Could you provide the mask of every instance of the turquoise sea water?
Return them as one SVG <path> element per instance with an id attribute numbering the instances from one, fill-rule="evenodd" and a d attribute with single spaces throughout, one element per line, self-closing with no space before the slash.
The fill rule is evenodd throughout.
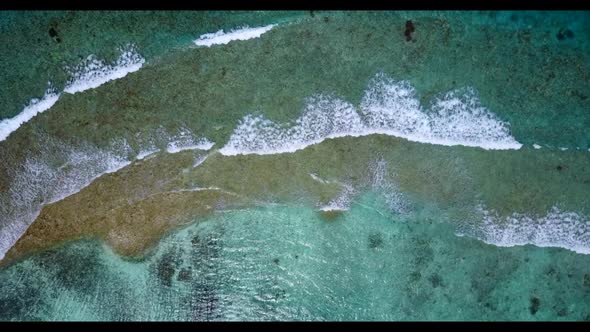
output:
<path id="1" fill-rule="evenodd" d="M 351 210 L 332 222 L 323 221 L 314 210 L 304 206 L 280 205 L 249 209 L 245 211 L 223 211 L 204 221 L 185 228 L 165 238 L 147 258 L 138 262 L 121 259 L 106 247 L 94 242 L 79 242 L 49 251 L 11 266 L 1 274 L 2 319 L 55 320 L 445 320 L 588 320 L 590 289 L 587 270 L 589 257 L 558 249 L 543 249 L 532 246 L 499 248 L 465 237 L 457 237 L 448 226 L 437 221 L 436 211 L 423 210 L 404 220 L 387 213 L 383 199 L 374 194 L 367 194 L 354 203 Z"/>
<path id="2" fill-rule="evenodd" d="M 58 96 L 52 105 L 19 124 L 0 122 L 0 191 L 0 248 L 2 255 L 34 237 L 22 234 L 39 223 L 53 229 L 64 224 L 85 234 L 94 217 L 105 225 L 107 236 L 50 236 L 35 243 L 37 250 L 0 268 L 0 320 L 590 320 L 590 112 L 590 16 L 585 12 L 419 12 L 0 12 L 0 101 L 0 121 L 27 113 L 27 102 L 44 95 L 49 80 Z M 139 240 L 138 234 L 161 222 L 175 220 L 160 241 L 156 239 L 144 256 L 130 258 L 116 252 L 116 246 Z M 119 48 L 130 49 L 134 69 L 92 85 L 97 76 L 83 75 L 88 55 L 100 60 L 99 71 L 125 67 Z M 205 34 L 268 26 L 263 34 L 238 40 L 209 47 L 193 42 Z M 229 198 L 218 199 L 203 215 L 190 209 L 203 202 L 182 195 L 200 190 L 225 192 Z M 131 234 L 126 226 L 144 222 Z M 407 40 L 408 20 L 414 28 Z"/>

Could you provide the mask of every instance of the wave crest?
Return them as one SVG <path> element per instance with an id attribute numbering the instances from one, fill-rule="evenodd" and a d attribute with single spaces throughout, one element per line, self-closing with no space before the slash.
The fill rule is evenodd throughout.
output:
<path id="1" fill-rule="evenodd" d="M 472 229 L 458 235 L 470 235 L 486 243 L 502 247 L 520 246 L 529 244 L 541 247 L 559 247 L 583 254 L 590 254 L 590 221 L 582 215 L 574 212 L 562 211 L 554 206 L 544 216 L 536 217 L 521 213 L 515 213 L 503 218 L 493 211 L 489 211 L 480 206 L 477 211 L 482 217 L 482 223 Z"/>
<path id="2" fill-rule="evenodd" d="M 301 116 L 292 123 L 278 124 L 260 115 L 246 115 L 237 126 L 227 143 L 220 151 L 223 155 L 252 154 L 270 154 L 294 152 L 327 139 L 346 136 L 364 136 L 374 134 L 383 134 L 398 137 L 417 142 L 450 146 L 459 145 L 489 149 L 519 149 L 522 145 L 511 136 L 507 123 L 501 121 L 497 116 L 481 105 L 474 90 L 470 89 L 452 91 L 435 100 L 430 108 L 426 110 L 422 107 L 416 95 L 415 89 L 406 81 L 397 82 L 383 74 L 378 74 L 369 84 L 358 110 L 352 104 L 337 98 L 321 95 L 310 97 Z"/>

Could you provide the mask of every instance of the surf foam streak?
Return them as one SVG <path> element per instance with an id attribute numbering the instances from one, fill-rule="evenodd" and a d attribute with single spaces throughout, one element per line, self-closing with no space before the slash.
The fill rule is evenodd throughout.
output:
<path id="1" fill-rule="evenodd" d="M 193 162 L 193 166 L 192 167 L 194 168 L 202 164 L 209 156 L 209 154 L 201 156 L 196 156 Z"/>
<path id="2" fill-rule="evenodd" d="M 201 35 L 198 39 L 194 40 L 194 43 L 199 46 L 203 46 L 210 47 L 214 45 L 228 44 L 230 42 L 236 40 L 247 40 L 260 37 L 263 34 L 271 30 L 275 25 L 271 24 L 266 26 L 253 28 L 247 27 L 248 26 L 239 29 L 235 29 L 228 32 L 227 33 L 222 30 L 220 30 L 214 33 L 210 33 Z"/>
<path id="3" fill-rule="evenodd" d="M 23 124 L 27 122 L 38 114 L 47 110 L 55 104 L 59 98 L 59 94 L 57 93 L 50 87 L 41 99 L 32 99 L 29 104 L 25 107 L 21 113 L 12 118 L 0 121 L 0 142 L 5 140 L 11 133 L 15 131 Z"/>
<path id="4" fill-rule="evenodd" d="M 378 74 L 369 84 L 358 110 L 351 104 L 341 99 L 320 95 L 309 98 L 305 109 L 300 117 L 292 123 L 278 124 L 259 115 L 248 115 L 243 118 L 232 134 L 228 142 L 220 151 L 223 155 L 254 154 L 270 154 L 294 152 L 327 139 L 348 136 L 358 137 L 374 134 L 383 134 L 398 137 L 417 142 L 450 146 L 459 145 L 489 149 L 519 149 L 522 145 L 511 136 L 507 125 L 480 104 L 475 92 L 471 89 L 458 90 L 450 92 L 434 100 L 431 107 L 427 110 L 422 107 L 412 86 L 406 82 L 397 82 L 382 74 Z"/>
<path id="5" fill-rule="evenodd" d="M 397 185 L 393 182 L 392 177 L 395 173 L 389 171 L 387 161 L 381 157 L 371 163 L 368 168 L 366 183 L 370 185 L 371 189 L 379 191 L 384 197 L 390 212 L 399 214 L 411 212 L 413 210 L 410 202 L 404 196 L 399 189 Z"/>
<path id="6" fill-rule="evenodd" d="M 129 73 L 139 70 L 145 62 L 145 59 L 139 54 L 133 45 L 121 50 L 122 53 L 113 65 L 106 64 L 104 60 L 98 59 L 93 55 L 88 56 L 88 58 L 76 67 L 70 70 L 72 77 L 65 85 L 64 92 L 72 94 L 95 88 L 107 82 L 125 77 Z"/>
<path id="7" fill-rule="evenodd" d="M 145 158 L 153 155 L 160 151 L 159 149 L 150 149 L 146 150 L 142 150 L 136 157 L 137 160 L 141 160 L 145 159 Z"/>
<path id="8" fill-rule="evenodd" d="M 211 149 L 214 145 L 214 143 L 205 138 L 196 138 L 188 129 L 183 129 L 175 136 L 173 136 L 167 146 L 166 151 L 169 153 L 175 153 L 186 150 L 207 150 Z"/>
<path id="9" fill-rule="evenodd" d="M 328 184 L 332 182 L 323 179 L 318 176 L 314 173 L 309 173 L 310 177 L 314 180 L 318 182 L 324 184 Z"/>
<path id="10" fill-rule="evenodd" d="M 352 200 L 355 191 L 353 187 L 347 184 L 342 184 L 343 188 L 339 195 L 337 196 L 325 205 L 319 208 L 322 211 L 345 211 L 349 210 Z"/>
<path id="11" fill-rule="evenodd" d="M 502 247 L 520 246 L 529 244 L 541 247 L 557 247 L 567 249 L 582 254 L 590 254 L 590 220 L 574 212 L 565 212 L 553 206 L 544 217 L 534 217 L 521 213 L 515 213 L 507 217 L 501 217 L 492 211 L 488 211 L 480 206 L 477 211 L 483 216 L 483 223 L 476 228 L 475 232 L 467 232 L 471 235 L 486 243 Z"/>

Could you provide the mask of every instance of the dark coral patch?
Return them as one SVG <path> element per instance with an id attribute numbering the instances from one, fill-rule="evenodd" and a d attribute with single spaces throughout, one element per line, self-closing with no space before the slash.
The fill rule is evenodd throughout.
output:
<path id="1" fill-rule="evenodd" d="M 439 275 L 435 273 L 436 274 L 433 274 L 428 278 L 431 283 L 433 288 L 437 288 L 441 286 L 443 286 L 443 281 L 441 276 Z"/>
<path id="2" fill-rule="evenodd" d="M 384 242 L 382 234 L 378 232 L 377 232 L 369 235 L 368 240 L 368 247 L 371 249 L 375 249 L 383 247 Z"/>
<path id="3" fill-rule="evenodd" d="M 56 30 L 54 29 L 56 28 L 51 27 L 48 32 L 50 37 L 52 37 L 53 38 L 58 36 L 58 34 Z"/>
<path id="4" fill-rule="evenodd" d="M 192 279 L 192 269 L 190 268 L 184 268 L 178 273 L 177 280 L 182 281 L 184 282 L 189 281 Z"/>
<path id="5" fill-rule="evenodd" d="M 411 20 L 407 20 L 409 21 L 406 21 L 404 34 L 406 38 L 406 41 L 411 41 L 412 39 L 412 33 L 415 32 L 415 27 L 412 21 Z"/>
<path id="6" fill-rule="evenodd" d="M 176 271 L 176 263 L 173 256 L 173 253 L 167 253 L 159 260 L 156 267 L 157 271 L 157 276 L 163 285 L 170 287 L 172 286 L 172 279 Z"/>
<path id="7" fill-rule="evenodd" d="M 48 31 L 49 35 L 55 42 L 59 43 L 61 42 L 61 38 L 59 36 L 57 31 L 54 27 L 50 27 L 50 29 Z"/>
<path id="8" fill-rule="evenodd" d="M 535 296 L 532 296 L 530 299 L 530 303 L 529 310 L 532 315 L 535 315 L 538 311 L 540 307 L 541 303 L 539 298 Z"/>
<path id="9" fill-rule="evenodd" d="M 573 39 L 574 37 L 574 33 L 569 29 L 563 29 L 563 28 L 559 30 L 556 36 L 558 40 L 562 41 L 566 39 Z"/>

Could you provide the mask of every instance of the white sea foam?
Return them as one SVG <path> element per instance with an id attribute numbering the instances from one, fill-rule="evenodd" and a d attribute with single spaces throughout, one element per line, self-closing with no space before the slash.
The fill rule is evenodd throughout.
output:
<path id="1" fill-rule="evenodd" d="M 166 149 L 167 153 L 175 153 L 186 150 L 208 150 L 212 148 L 215 144 L 204 138 L 198 138 L 193 135 L 190 131 L 186 129 L 182 129 L 177 135 L 171 137 Z"/>
<path id="2" fill-rule="evenodd" d="M 50 87 L 42 98 L 38 99 L 36 98 L 31 100 L 29 104 L 17 115 L 14 117 L 0 121 L 0 142 L 5 140 L 11 133 L 15 131 L 23 124 L 27 122 L 38 114 L 47 110 L 55 104 L 59 98 L 59 94 L 52 88 Z"/>
<path id="3" fill-rule="evenodd" d="M 104 60 L 98 59 L 93 55 L 88 56 L 87 59 L 74 68 L 68 68 L 72 76 L 64 88 L 64 92 L 72 94 L 95 88 L 107 82 L 125 77 L 129 73 L 139 70 L 146 61 L 137 51 L 134 46 L 129 46 L 121 50 L 121 54 L 114 64 L 107 64 Z"/>
<path id="4" fill-rule="evenodd" d="M 533 144 L 533 148 L 536 149 L 541 149 L 541 146 L 537 144 Z"/>
<path id="5" fill-rule="evenodd" d="M 143 160 L 143 159 L 152 155 L 160 151 L 160 150 L 155 148 L 151 148 L 151 149 L 144 150 L 140 151 L 140 152 L 136 157 L 137 160 Z"/>
<path id="6" fill-rule="evenodd" d="M 495 212 L 479 207 L 479 212 L 483 218 L 483 222 L 477 227 L 473 235 L 486 243 L 504 247 L 509 247 L 529 244 L 541 247 L 559 247 L 583 254 L 590 254 L 590 220 L 575 212 L 564 212 L 556 207 L 551 208 L 546 215 L 539 217 L 534 217 L 521 213 L 515 213 L 507 217 L 500 217 Z"/>
<path id="7" fill-rule="evenodd" d="M 211 190 L 218 191 L 224 191 L 218 187 L 192 187 L 194 188 L 177 189 L 169 191 L 167 192 L 172 193 L 191 192 L 207 191 Z"/>
<path id="8" fill-rule="evenodd" d="M 194 168 L 202 164 L 209 156 L 208 153 L 207 155 L 197 156 L 196 156 L 194 160 L 193 165 L 192 167 Z"/>
<path id="9" fill-rule="evenodd" d="M 398 213 L 407 213 L 412 211 L 411 203 L 407 200 L 393 181 L 392 177 L 394 173 L 388 170 L 388 164 L 386 160 L 381 157 L 370 164 L 368 168 L 367 177 L 367 182 L 373 190 L 378 190 L 384 197 L 387 205 L 391 212 Z"/>
<path id="10" fill-rule="evenodd" d="M 429 109 L 425 110 L 421 105 L 412 86 L 406 82 L 397 82 L 382 74 L 378 74 L 370 83 L 358 110 L 352 104 L 337 98 L 320 95 L 310 98 L 301 116 L 292 123 L 278 124 L 260 115 L 247 115 L 240 122 L 227 143 L 219 152 L 225 155 L 252 154 L 270 154 L 294 152 L 327 139 L 348 136 L 364 136 L 374 134 L 382 134 L 404 138 L 411 141 L 450 146 L 459 145 L 489 149 L 519 149 L 522 145 L 511 136 L 507 125 L 480 104 L 475 92 L 471 89 L 452 91 L 435 100 Z"/>
<path id="11" fill-rule="evenodd" d="M 14 170 L 8 191 L 0 193 L 0 260 L 22 235 L 39 214 L 43 206 L 59 201 L 78 192 L 104 174 L 114 172 L 132 163 L 125 157 L 130 148 L 127 143 L 123 141 L 113 143 L 108 150 L 99 149 L 93 146 L 85 145 L 74 147 L 61 144 L 47 137 L 42 139 L 44 143 L 44 152 L 38 157 L 26 158 L 21 168 Z M 53 159 L 61 161 L 58 166 L 46 158 L 49 154 Z"/>
<path id="12" fill-rule="evenodd" d="M 228 32 L 224 32 L 222 29 L 214 33 L 203 34 L 193 42 L 199 46 L 205 46 L 210 47 L 214 45 L 228 44 L 230 42 L 236 40 L 247 40 L 260 37 L 263 34 L 271 30 L 275 25 L 267 25 L 267 26 L 251 28 L 246 26 L 242 28 L 232 30 Z"/>
<path id="13" fill-rule="evenodd" d="M 309 173 L 310 177 L 314 180 L 323 184 L 327 184 L 331 182 L 326 180 L 325 180 L 321 178 L 314 173 Z"/>
<path id="14" fill-rule="evenodd" d="M 77 66 L 65 68 L 70 72 L 71 77 L 65 85 L 64 92 L 72 94 L 90 89 L 95 88 L 109 81 L 121 78 L 132 72 L 139 70 L 146 61 L 137 51 L 134 46 L 131 45 L 121 49 L 121 54 L 115 63 L 110 65 L 92 55 Z M 0 121 L 0 142 L 6 139 L 10 134 L 18 129 L 22 124 L 27 122 L 32 119 L 36 115 L 49 109 L 56 103 L 60 96 L 55 89 L 50 86 L 44 96 L 39 99 L 35 98 L 24 108 L 22 112 L 12 118 Z"/>
<path id="15" fill-rule="evenodd" d="M 355 192 L 354 188 L 350 185 L 346 184 L 343 184 L 343 188 L 339 195 L 337 196 L 325 205 L 320 207 L 320 211 L 345 211 L 349 209 Z"/>

